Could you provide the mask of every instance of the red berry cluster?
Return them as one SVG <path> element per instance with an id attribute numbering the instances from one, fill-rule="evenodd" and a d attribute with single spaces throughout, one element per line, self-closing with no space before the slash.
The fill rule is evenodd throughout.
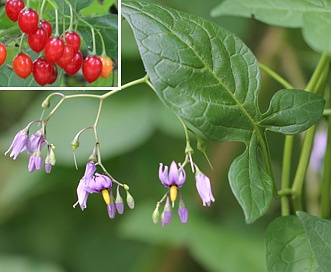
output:
<path id="1" fill-rule="evenodd" d="M 34 78 L 39 85 L 53 84 L 57 78 L 58 72 L 58 66 L 62 68 L 67 74 L 71 76 L 75 74 L 82 68 L 83 75 L 87 82 L 91 83 L 98 79 L 100 76 L 106 78 L 112 73 L 112 62 L 110 58 L 106 56 L 88 56 L 83 61 L 83 56 L 80 50 L 81 40 L 80 35 L 73 31 L 67 31 L 59 37 L 52 35 L 52 25 L 47 21 L 43 19 L 39 20 L 39 15 L 33 8 L 25 7 L 24 0 L 6 0 L 5 9 L 7 16 L 14 22 L 18 21 L 19 29 L 28 36 L 28 43 L 31 49 L 38 53 L 43 52 L 43 56 L 39 56 L 36 60 L 32 61 L 29 55 L 21 52 L 14 57 L 12 65 L 14 71 L 20 78 L 26 78 L 32 73 Z M 4 64 L 6 57 L 6 47 L 0 43 L 0 65 Z"/>

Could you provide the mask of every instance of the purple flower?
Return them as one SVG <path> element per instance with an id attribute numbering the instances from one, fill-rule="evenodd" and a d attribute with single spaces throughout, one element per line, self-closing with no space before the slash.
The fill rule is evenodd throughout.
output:
<path id="1" fill-rule="evenodd" d="M 42 166 L 42 161 L 43 163 L 42 157 L 40 155 L 40 151 L 38 155 L 38 153 L 31 155 L 29 159 L 28 168 L 29 172 L 33 172 L 35 170 L 40 170 Z"/>
<path id="2" fill-rule="evenodd" d="M 211 186 L 209 178 L 201 172 L 199 170 L 196 174 L 195 178 L 196 180 L 196 187 L 199 194 L 203 202 L 203 206 L 207 206 L 206 205 L 210 206 L 210 201 L 214 202 L 215 200 L 211 190 Z"/>
<path id="3" fill-rule="evenodd" d="M 74 208 L 78 203 L 83 211 L 86 207 L 87 199 L 89 194 L 96 193 L 101 193 L 108 207 L 111 203 L 110 196 L 108 190 L 112 188 L 112 183 L 109 177 L 95 172 L 96 171 L 96 167 L 94 162 L 89 162 L 86 166 L 85 173 L 82 179 L 81 179 L 77 188 L 77 192 L 78 200 L 73 206 Z"/>
<path id="4" fill-rule="evenodd" d="M 170 224 L 172 216 L 172 212 L 170 211 L 164 211 L 161 216 L 161 223 L 163 227 L 168 224 Z"/>
<path id="5" fill-rule="evenodd" d="M 178 168 L 174 161 L 173 160 L 170 166 L 170 170 L 168 174 L 168 166 L 165 166 L 163 170 L 163 165 L 164 164 L 160 163 L 159 170 L 159 178 L 163 185 L 168 188 L 174 185 L 180 188 L 184 183 L 186 178 L 186 174 L 184 170 L 180 164 L 178 164 Z"/>
<path id="6" fill-rule="evenodd" d="M 188 219 L 188 209 L 185 207 L 180 207 L 178 210 L 178 214 L 180 219 L 183 224 L 186 224 Z"/>
<path id="7" fill-rule="evenodd" d="M 170 224 L 172 216 L 172 210 L 169 197 L 167 197 L 166 203 L 164 207 L 164 211 L 162 212 L 161 219 L 161 223 L 163 227 L 168 224 Z"/>
<path id="8" fill-rule="evenodd" d="M 107 205 L 107 209 L 108 213 L 110 219 L 114 219 L 116 214 L 116 207 L 115 203 L 111 202 L 111 203 Z"/>
<path id="9" fill-rule="evenodd" d="M 313 148 L 311 154 L 310 162 L 310 166 L 315 173 L 319 172 L 322 167 L 323 158 L 324 158 L 327 145 L 327 135 L 326 131 L 322 130 L 320 130 L 316 132 L 316 134 L 314 140 Z"/>
<path id="10" fill-rule="evenodd" d="M 37 150 L 39 150 L 40 151 L 45 144 L 46 143 L 45 139 L 43 135 L 44 135 L 42 131 L 43 130 L 40 130 L 34 134 L 31 135 L 27 144 L 27 149 L 30 154 L 32 154 Z"/>
<path id="11" fill-rule="evenodd" d="M 24 130 L 19 131 L 14 138 L 14 139 L 8 150 L 5 152 L 5 156 L 11 149 L 10 157 L 13 157 L 14 160 L 16 160 L 17 156 L 23 151 L 25 150 L 28 143 L 29 139 L 28 133 L 26 129 L 22 129 Z"/>

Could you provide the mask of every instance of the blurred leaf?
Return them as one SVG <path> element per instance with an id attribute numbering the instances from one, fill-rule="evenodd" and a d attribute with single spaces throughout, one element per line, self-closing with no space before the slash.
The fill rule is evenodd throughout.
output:
<path id="1" fill-rule="evenodd" d="M 307 43 L 314 49 L 321 52 L 331 53 L 331 45 L 329 35 L 329 30 L 331 27 L 331 21 L 330 17 L 331 13 L 331 5 L 330 1 L 324 0 L 291 0 L 293 1 L 281 0 L 276 1 L 270 0 L 254 0 L 250 1 L 242 0 L 228 0 L 223 2 L 211 11 L 212 16 L 231 15 L 246 17 L 253 17 L 268 24 L 284 27 L 299 27 L 303 29 L 304 37 Z"/>
<path id="2" fill-rule="evenodd" d="M 68 0 L 74 9 L 78 12 L 82 9 L 87 7 L 92 4 L 95 0 Z M 59 8 L 67 14 L 69 14 L 69 9 L 68 4 L 61 0 L 55 0 Z"/>
<path id="3" fill-rule="evenodd" d="M 330 220 L 323 219 L 319 217 L 312 216 L 304 212 L 297 212 L 298 217 L 304 229 L 316 261 L 319 267 L 319 271 L 325 272 L 330 271 L 331 263 L 331 224 Z"/>
<path id="4" fill-rule="evenodd" d="M 247 223 L 252 223 L 266 212 L 270 204 L 272 198 L 273 186 L 270 176 L 268 175 L 260 164 L 257 158 L 257 152 L 258 148 L 256 135 L 253 133 L 251 141 L 244 153 L 237 158 L 235 160 L 232 164 L 229 171 L 229 179 L 231 188 L 239 203 L 243 209 Z"/>
<path id="5" fill-rule="evenodd" d="M 189 218 L 188 223 L 184 225 L 180 223 L 176 210 L 173 210 L 172 223 L 162 228 L 160 224 L 154 226 L 151 216 L 154 205 L 149 203 L 139 204 L 135 209 L 134 212 L 130 212 L 130 216 L 121 219 L 120 232 L 126 237 L 149 243 L 170 246 L 183 247 L 187 248 L 194 258 L 208 271 L 236 272 L 249 271 L 259 272 L 265 271 L 264 254 L 262 245 L 263 240 L 258 237 L 242 234 L 232 228 L 217 226 L 207 220 L 196 215 L 193 211 L 189 213 Z"/>
<path id="6" fill-rule="evenodd" d="M 20 271 L 29 272 L 64 272 L 65 270 L 58 266 L 53 263 L 30 258 L 26 257 L 11 255 L 0 255 L 0 258 L 1 270 L 7 272 L 16 272 Z"/>
<path id="7" fill-rule="evenodd" d="M 266 233 L 266 256 L 268 271 L 296 272 L 301 271 L 320 271 L 317 264 L 312 251 L 309 245 L 307 237 L 305 232 L 297 217 L 293 216 L 287 216 L 285 217 L 280 217 L 273 221 L 269 226 Z"/>
<path id="8" fill-rule="evenodd" d="M 80 11 L 83 16 L 87 16 L 91 15 L 94 16 L 109 13 L 109 11 L 110 7 L 114 4 L 114 0 L 105 0 L 101 1 L 95 1 L 89 6 Z"/>
<path id="9" fill-rule="evenodd" d="M 276 0 L 278 1 L 270 0 L 252 0 L 248 1 L 244 0 L 226 0 L 211 11 L 211 16 L 230 15 L 243 16 L 248 18 L 252 17 L 263 22 L 274 25 L 285 27 L 301 27 L 303 23 L 303 18 L 307 13 L 314 12 L 321 14 L 326 12 L 329 16 L 331 11 L 326 10 L 326 8 L 331 7 L 329 2 L 324 0 Z"/>
<path id="10" fill-rule="evenodd" d="M 263 115 L 263 119 L 260 124 L 267 129 L 276 132 L 286 134 L 297 134 L 307 129 L 320 119 L 323 112 L 325 100 L 324 99 L 314 94 L 300 90 L 285 90 L 285 89 L 277 92 L 272 98 L 269 109 Z"/>
<path id="11" fill-rule="evenodd" d="M 117 58 L 118 56 L 117 49 L 118 51 L 118 15 L 108 14 L 106 15 L 102 15 L 94 17 L 86 17 L 84 18 L 87 22 L 100 31 L 102 36 L 104 40 L 107 55 L 111 58 Z M 92 49 L 92 35 L 90 27 L 85 24 L 79 24 L 78 29 L 90 50 Z M 96 40 L 97 54 L 101 56 L 102 50 L 102 44 L 100 38 L 96 32 L 95 34 Z"/>

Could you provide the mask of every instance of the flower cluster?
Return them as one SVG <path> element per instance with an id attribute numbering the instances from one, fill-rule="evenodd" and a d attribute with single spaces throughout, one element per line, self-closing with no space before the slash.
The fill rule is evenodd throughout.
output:
<path id="1" fill-rule="evenodd" d="M 36 122 L 42 122 L 40 121 L 33 121 L 26 127 L 17 133 L 14 139 L 9 148 L 5 153 L 6 156 L 10 151 L 10 155 L 15 161 L 18 156 L 21 152 L 27 151 L 30 156 L 28 166 L 29 173 L 35 170 L 41 170 L 43 163 L 42 152 L 42 148 L 47 144 L 47 152 L 45 160 L 45 172 L 50 173 L 52 167 L 56 161 L 54 151 L 54 145 L 50 144 L 46 141 L 44 125 L 40 130 L 30 136 L 29 135 L 29 129 L 32 124 Z"/>
<path id="2" fill-rule="evenodd" d="M 168 190 L 162 199 L 158 202 L 154 211 L 152 217 L 154 223 L 158 223 L 161 218 L 162 227 L 170 223 L 172 218 L 172 209 L 179 193 L 179 199 L 178 214 L 181 222 L 184 224 L 188 221 L 188 210 L 185 206 L 181 193 L 179 192 L 179 188 L 181 188 L 185 182 L 186 178 L 186 173 L 182 165 L 173 161 L 172 162 L 169 169 L 167 165 L 165 168 L 161 162 L 159 169 L 159 178 L 161 182 Z M 209 205 L 210 207 L 210 203 L 215 201 L 214 197 L 211 190 L 211 186 L 209 178 L 201 172 L 195 164 L 196 172 L 195 176 L 196 182 L 196 187 L 199 194 L 202 200 L 204 206 Z M 159 209 L 160 206 L 165 200 L 164 209 L 160 216 Z M 170 200 L 172 203 L 171 205 Z"/>
<path id="3" fill-rule="evenodd" d="M 118 183 L 116 196 L 115 200 L 112 193 L 113 182 L 117 183 L 117 181 L 113 180 L 107 175 L 103 174 L 96 173 L 97 168 L 95 162 L 91 161 L 86 164 L 85 173 L 78 185 L 77 190 L 78 201 L 72 206 L 75 207 L 79 204 L 82 210 L 83 210 L 88 206 L 86 205 L 89 194 L 96 193 L 101 193 L 104 200 L 107 206 L 108 215 L 111 219 L 115 218 L 116 210 L 119 214 L 123 214 L 124 210 L 124 205 L 123 200 L 119 192 L 119 185 Z M 124 187 L 127 192 L 127 203 L 130 208 L 134 208 L 134 202 L 133 198 L 128 191 L 128 187 L 124 185 Z"/>

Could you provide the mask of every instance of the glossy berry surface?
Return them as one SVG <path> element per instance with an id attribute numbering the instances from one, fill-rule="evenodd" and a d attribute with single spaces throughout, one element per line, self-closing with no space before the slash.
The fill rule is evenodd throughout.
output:
<path id="1" fill-rule="evenodd" d="M 48 84 L 52 84 L 56 81 L 58 73 L 57 66 L 54 62 L 52 65 L 52 72 L 50 78 L 48 82 Z"/>
<path id="2" fill-rule="evenodd" d="M 80 48 L 81 42 L 80 36 L 75 32 L 74 31 L 72 32 L 66 31 L 65 34 L 65 39 L 67 44 L 71 46 L 74 52 L 74 53 L 78 52 Z"/>
<path id="3" fill-rule="evenodd" d="M 18 76 L 25 79 L 26 78 L 29 76 L 32 70 L 32 62 L 29 56 L 23 53 L 18 53 L 20 54 L 16 55 L 14 59 L 12 64 L 14 71 L 16 74 Z"/>
<path id="4" fill-rule="evenodd" d="M 48 39 L 47 35 L 47 31 L 41 27 L 40 26 L 34 34 L 32 34 L 28 35 L 28 41 L 30 48 L 34 51 L 39 53 L 40 52 L 44 49 L 46 42 Z"/>
<path id="5" fill-rule="evenodd" d="M 102 70 L 100 76 L 104 78 L 106 78 L 112 73 L 113 65 L 112 60 L 107 56 L 100 56 L 100 58 L 102 62 Z"/>
<path id="6" fill-rule="evenodd" d="M 7 54 L 6 46 L 5 45 L 1 43 L 0 46 L 0 66 L 5 62 Z"/>
<path id="7" fill-rule="evenodd" d="M 64 44 L 63 40 L 58 37 L 50 37 L 47 41 L 44 49 L 45 59 L 49 61 L 50 62 L 57 62 L 62 56 L 64 49 Z"/>
<path id="8" fill-rule="evenodd" d="M 91 83 L 98 79 L 99 75 L 100 76 L 102 69 L 102 62 L 98 56 L 88 56 L 83 62 L 82 69 L 83 75 L 87 82 Z"/>
<path id="9" fill-rule="evenodd" d="M 66 66 L 64 69 L 64 70 L 67 74 L 71 76 L 77 73 L 81 67 L 82 66 L 83 58 L 82 54 L 79 50 L 76 54 L 75 52 L 74 55 L 72 59 L 70 61 Z"/>
<path id="10" fill-rule="evenodd" d="M 39 84 L 43 86 L 50 82 L 51 77 L 53 68 L 52 67 L 52 63 L 51 63 L 43 58 L 38 58 L 34 61 L 33 66 L 33 74 L 35 81 Z"/>
<path id="11" fill-rule="evenodd" d="M 25 7 L 24 1 L 22 0 L 7 0 L 5 4 L 5 10 L 8 17 L 11 21 L 16 22 L 18 19 L 19 14 L 21 10 Z"/>
<path id="12" fill-rule="evenodd" d="M 33 9 L 29 8 L 25 9 L 23 9 L 19 14 L 18 19 L 18 23 L 21 30 L 23 32 L 29 35 L 30 34 L 32 34 L 36 32 L 38 28 L 39 17 L 37 12 Z"/>
<path id="13" fill-rule="evenodd" d="M 51 36 L 53 29 L 51 24 L 47 21 L 43 19 L 41 20 L 40 21 L 41 27 L 45 30 L 48 38 Z"/>
<path id="14" fill-rule="evenodd" d="M 61 57 L 56 63 L 62 68 L 66 67 L 72 58 L 73 58 L 74 54 L 72 47 L 69 45 L 64 45 L 64 49 L 63 53 Z"/>

